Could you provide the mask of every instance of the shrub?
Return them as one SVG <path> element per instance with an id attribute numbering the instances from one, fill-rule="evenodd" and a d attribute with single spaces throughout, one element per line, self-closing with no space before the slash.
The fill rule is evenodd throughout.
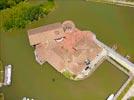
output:
<path id="1" fill-rule="evenodd" d="M 74 74 L 71 73 L 67 70 L 62 73 L 66 78 L 73 79 L 74 78 Z"/>

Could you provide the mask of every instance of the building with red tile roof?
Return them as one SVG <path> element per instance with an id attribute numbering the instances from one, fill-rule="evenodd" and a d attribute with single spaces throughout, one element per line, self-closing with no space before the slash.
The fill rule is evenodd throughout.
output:
<path id="1" fill-rule="evenodd" d="M 56 23 L 45 26 L 44 26 L 30 30 L 28 32 L 28 36 L 30 43 L 30 45 L 35 47 L 35 52 L 36 60 L 41 64 L 47 62 L 53 66 L 57 71 L 62 72 L 67 71 L 77 76 L 78 75 L 84 70 L 88 68 L 87 67 L 90 63 L 95 62 L 96 58 L 103 52 L 103 48 L 102 48 L 95 42 L 96 38 L 95 34 L 89 31 L 82 31 L 75 27 L 74 23 L 71 21 L 66 21 L 62 23 Z M 100 57 L 101 58 L 104 56 Z"/>

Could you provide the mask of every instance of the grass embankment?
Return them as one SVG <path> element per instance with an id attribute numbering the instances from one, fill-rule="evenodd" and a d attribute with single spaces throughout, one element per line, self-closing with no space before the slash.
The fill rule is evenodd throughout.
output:
<path id="1" fill-rule="evenodd" d="M 118 97 L 117 100 L 122 100 L 123 96 L 126 94 L 129 89 L 134 83 L 134 77 L 128 84 L 125 89 L 124 89 Z"/>
<path id="2" fill-rule="evenodd" d="M 4 77 L 3 72 L 3 68 L 2 61 L 0 61 L 0 88 L 2 86 L 3 80 L 3 75 Z M 0 100 L 4 100 L 4 94 L 2 93 L 0 93 Z"/>
<path id="3" fill-rule="evenodd" d="M 134 100 L 134 96 L 133 96 L 128 99 L 133 100 Z"/>
<path id="4" fill-rule="evenodd" d="M 4 77 L 3 68 L 2 61 L 0 61 L 0 86 L 1 88 L 1 84 L 3 83 L 3 75 Z"/>
<path id="5" fill-rule="evenodd" d="M 0 100 L 4 100 L 4 94 L 2 93 L 0 93 Z"/>

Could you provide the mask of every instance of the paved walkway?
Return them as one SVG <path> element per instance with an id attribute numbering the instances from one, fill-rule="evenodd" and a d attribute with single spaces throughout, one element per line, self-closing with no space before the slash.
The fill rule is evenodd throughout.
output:
<path id="1" fill-rule="evenodd" d="M 122 99 L 123 100 L 127 100 L 129 97 L 134 96 L 134 84 L 133 84 L 125 95 Z"/>
<path id="2" fill-rule="evenodd" d="M 129 78 L 122 86 L 115 95 L 114 98 L 114 100 L 117 100 L 118 97 L 126 87 L 133 78 L 133 76 L 130 76 Z"/>
<path id="3" fill-rule="evenodd" d="M 122 71 L 129 76 L 132 74 L 128 72 L 125 70 L 125 69 L 112 59 L 109 57 L 107 57 L 107 59 L 111 64 L 115 65 L 118 69 Z"/>
<path id="4" fill-rule="evenodd" d="M 123 66 L 127 68 L 129 71 L 133 73 L 134 76 L 134 64 L 124 57 L 109 47 L 103 43 L 96 39 L 96 43 L 107 50 L 108 53 L 108 57 L 109 56 L 115 60 Z"/>

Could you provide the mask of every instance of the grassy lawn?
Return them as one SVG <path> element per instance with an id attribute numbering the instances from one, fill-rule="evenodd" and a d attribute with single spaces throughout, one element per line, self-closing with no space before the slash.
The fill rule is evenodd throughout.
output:
<path id="1" fill-rule="evenodd" d="M 104 100 L 104 96 L 106 100 L 106 96 L 107 98 L 110 94 L 114 93 L 112 94 L 116 94 L 116 93 L 123 83 L 125 83 L 126 79 L 127 81 L 128 76 L 126 75 L 117 68 L 107 61 L 104 61 L 99 67 L 91 76 L 91 77 L 88 78 L 90 79 L 94 79 L 90 81 L 95 81 L 96 89 L 97 93 L 98 91 L 97 95 L 99 92 L 99 96 L 95 98 L 92 98 L 92 100 L 97 100 L 97 98 L 99 99 L 100 97 L 100 100 Z M 95 90 L 94 93 L 95 95 Z"/>
<path id="2" fill-rule="evenodd" d="M 133 96 L 129 98 L 131 99 L 129 100 L 134 100 L 134 96 Z"/>
<path id="3" fill-rule="evenodd" d="M 0 93 L 0 100 L 4 100 L 4 94 L 2 93 Z"/>

